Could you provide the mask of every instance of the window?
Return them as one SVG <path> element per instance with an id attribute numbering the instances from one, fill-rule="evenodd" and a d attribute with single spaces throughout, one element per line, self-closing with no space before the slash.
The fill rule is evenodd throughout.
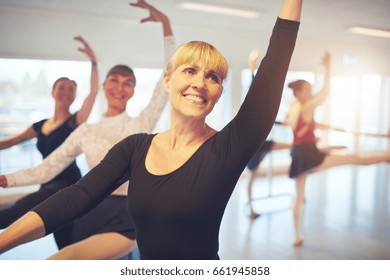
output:
<path id="1" fill-rule="evenodd" d="M 333 130 L 317 130 L 316 132 L 321 140 L 320 144 L 324 146 L 331 145 L 342 145 L 347 146 L 347 151 L 356 153 L 361 152 L 383 150 L 387 149 L 389 138 L 381 136 L 380 137 L 368 136 L 363 134 L 359 135 L 352 132 L 363 132 L 384 134 L 388 133 L 390 116 L 390 77 L 384 77 L 379 75 L 368 74 L 359 76 L 345 75 L 332 77 L 330 97 L 315 111 L 315 120 L 320 123 L 327 124 L 333 127 L 346 130 L 348 132 L 340 132 Z M 295 99 L 291 90 L 287 86 L 289 82 L 299 79 L 305 79 L 313 85 L 313 92 L 316 93 L 322 88 L 322 74 L 311 72 L 298 72 L 290 71 L 287 75 L 283 94 L 277 120 L 283 121 L 289 109 L 291 103 Z M 275 125 L 268 137 L 276 141 L 289 142 L 293 140 L 291 129 L 285 126 Z M 289 151 L 276 151 L 270 154 L 272 158 L 272 165 L 278 166 L 290 163 Z M 252 80 L 250 70 L 244 69 L 241 74 L 242 78 L 242 101 L 248 90 Z"/>
<path id="2" fill-rule="evenodd" d="M 76 81 L 78 85 L 76 99 L 71 108 L 71 111 L 80 108 L 84 97 L 89 94 L 90 68 L 90 62 L 66 61 L 38 60 L 26 59 L 0 59 L 0 90 L 1 94 L 0 105 L 0 137 L 2 138 L 19 133 L 33 123 L 42 119 L 52 116 L 54 111 L 54 104 L 51 94 L 51 88 L 55 80 L 61 77 L 68 77 Z M 41 156 L 35 146 L 36 141 L 32 140 L 2 151 L 0 154 L 0 174 L 6 173 L 32 166 L 41 161 Z"/>
<path id="3" fill-rule="evenodd" d="M 78 85 L 76 99 L 70 110 L 74 111 L 80 108 L 85 97 L 89 94 L 90 86 L 90 75 L 91 67 L 90 62 L 19 59 L 0 59 L 0 90 L 1 94 L 0 105 L 0 138 L 17 134 L 35 122 L 53 115 L 54 111 L 54 103 L 51 96 L 51 87 L 55 80 L 64 76 L 76 81 Z M 36 140 L 34 139 L 0 152 L 0 175 L 33 166 L 40 163 L 42 159 L 35 146 Z M 133 68 L 137 81 L 134 95 L 127 107 L 127 113 L 131 116 L 136 116 L 147 106 L 151 99 L 156 84 L 162 73 L 162 69 Z M 207 123 L 214 128 L 220 130 L 230 119 L 230 110 L 225 109 L 230 107 L 231 87 L 228 78 L 222 95 L 213 112 L 207 117 Z M 168 128 L 170 122 L 169 101 L 155 129 L 155 132 L 162 131 Z M 94 122 L 99 120 L 106 107 L 96 103 L 88 122 Z M 83 154 L 77 160 L 79 166 L 84 174 L 89 169 Z M 106 73 L 100 73 L 100 81 L 102 84 Z M 105 99 L 100 92 L 98 97 L 105 105 Z"/>

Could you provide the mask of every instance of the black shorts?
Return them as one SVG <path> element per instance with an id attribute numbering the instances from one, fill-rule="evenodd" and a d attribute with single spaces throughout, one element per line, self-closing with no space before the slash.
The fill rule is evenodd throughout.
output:
<path id="1" fill-rule="evenodd" d="M 135 228 L 132 218 L 128 211 L 127 196 L 117 195 L 110 195 L 95 208 L 83 216 L 75 220 L 73 231 L 73 242 L 77 242 L 96 234 L 111 232 L 115 232 L 123 235 L 132 240 L 136 239 Z"/>

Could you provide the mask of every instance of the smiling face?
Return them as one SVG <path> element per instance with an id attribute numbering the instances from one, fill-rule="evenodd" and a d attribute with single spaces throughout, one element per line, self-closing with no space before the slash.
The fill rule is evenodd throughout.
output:
<path id="1" fill-rule="evenodd" d="M 222 84 L 227 74 L 227 63 L 224 57 L 212 46 L 203 42 L 191 42 L 184 45 L 177 50 L 167 68 L 164 78 L 164 87 L 169 92 L 172 112 L 173 116 L 177 115 L 199 119 L 205 119 L 207 115 L 211 112 L 221 95 L 223 89 Z"/>
<path id="2" fill-rule="evenodd" d="M 74 102 L 76 95 L 76 89 L 77 85 L 74 81 L 64 77 L 57 79 L 53 86 L 52 93 L 52 95 L 57 105 L 64 107 L 69 108 L 72 103 Z"/>
<path id="3" fill-rule="evenodd" d="M 119 113 L 124 112 L 126 109 L 127 101 L 132 97 L 134 93 L 135 83 L 136 83 L 134 74 L 131 68 L 121 65 L 119 65 L 112 68 L 108 73 L 105 80 L 104 85 L 104 90 L 107 101 L 108 102 L 109 110 L 115 111 Z"/>

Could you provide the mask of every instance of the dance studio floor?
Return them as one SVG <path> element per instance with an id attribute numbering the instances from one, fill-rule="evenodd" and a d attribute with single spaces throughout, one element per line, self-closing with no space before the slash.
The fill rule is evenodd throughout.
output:
<path id="1" fill-rule="evenodd" d="M 294 191 L 294 183 L 284 175 L 275 176 L 271 179 L 262 177 L 255 181 L 254 196 L 259 198 L 254 203 L 255 209 L 262 213 L 261 217 L 253 221 L 249 221 L 246 192 L 247 174 L 243 175 L 227 207 L 220 233 L 220 259 L 227 259 L 304 260 L 362 260 L 367 259 L 378 260 L 382 259 L 390 260 L 390 164 L 376 164 L 378 165 L 356 167 L 352 166 L 340 167 L 312 175 L 308 178 L 303 223 L 304 242 L 302 247 L 296 248 L 292 247 L 293 237 L 293 224 L 291 208 Z M 0 259 L 21 259 L 25 260 L 36 259 L 44 259 L 56 250 L 52 235 L 43 239 L 21 246 L 0 256 Z"/>

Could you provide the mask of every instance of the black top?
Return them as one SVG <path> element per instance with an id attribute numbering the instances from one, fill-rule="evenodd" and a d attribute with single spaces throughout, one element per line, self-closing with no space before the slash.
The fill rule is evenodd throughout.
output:
<path id="1" fill-rule="evenodd" d="M 45 135 L 42 131 L 43 124 L 48 120 L 46 119 L 42 120 L 33 124 L 33 128 L 37 134 L 37 148 L 41 154 L 44 159 L 53 151 L 62 144 L 71 133 L 78 127 L 76 119 L 77 112 L 66 120 L 57 128 L 47 135 Z M 70 177 L 75 175 L 73 174 L 80 174 L 80 171 L 74 160 L 70 165 L 54 178 L 50 182 L 57 179 Z"/>
<path id="2" fill-rule="evenodd" d="M 47 202 L 33 209 L 43 218 L 47 234 L 71 219 L 81 215 L 100 202 L 125 180 L 130 179 L 129 188 L 129 207 L 135 223 L 138 244 L 142 259 L 216 259 L 218 252 L 218 237 L 221 221 L 226 205 L 241 174 L 250 158 L 265 140 L 273 125 L 278 111 L 286 74 L 295 43 L 299 22 L 278 19 L 271 37 L 270 45 L 246 97 L 238 113 L 230 123 L 208 140 L 192 155 L 188 161 L 176 170 L 166 175 L 152 175 L 145 169 L 145 158 L 154 135 L 140 134 L 129 136 L 113 147 L 99 165 L 94 168 L 76 184 L 56 194 Z"/>

